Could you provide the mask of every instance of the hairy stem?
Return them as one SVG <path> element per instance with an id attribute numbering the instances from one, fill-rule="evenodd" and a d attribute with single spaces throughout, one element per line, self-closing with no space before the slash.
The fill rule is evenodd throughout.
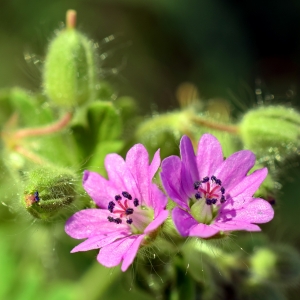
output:
<path id="1" fill-rule="evenodd" d="M 68 125 L 68 124 L 72 118 L 72 113 L 68 112 L 57 122 L 47 126 L 38 128 L 27 128 L 19 130 L 14 134 L 13 138 L 16 139 L 21 139 L 27 137 L 38 136 L 50 134 L 59 131 Z"/>
<path id="2" fill-rule="evenodd" d="M 193 123 L 207 127 L 213 129 L 226 132 L 233 134 L 239 134 L 239 127 L 235 125 L 231 125 L 219 123 L 213 122 L 215 121 L 208 120 L 198 116 L 192 116 L 190 119 Z"/>

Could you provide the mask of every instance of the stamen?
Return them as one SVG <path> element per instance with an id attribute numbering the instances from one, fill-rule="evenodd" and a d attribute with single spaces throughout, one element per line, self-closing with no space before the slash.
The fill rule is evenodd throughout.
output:
<path id="1" fill-rule="evenodd" d="M 216 204 L 217 200 L 218 199 L 213 198 L 212 200 L 211 198 L 212 204 Z"/>
<path id="2" fill-rule="evenodd" d="M 202 179 L 202 183 L 205 183 L 209 181 L 209 177 L 207 176 Z"/>
<path id="3" fill-rule="evenodd" d="M 134 210 L 133 208 L 127 208 L 125 212 L 127 216 L 128 215 L 133 214 Z"/>
<path id="4" fill-rule="evenodd" d="M 133 202 L 135 207 L 137 207 L 139 205 L 139 201 L 136 197 Z"/>
<path id="5" fill-rule="evenodd" d="M 218 184 L 220 187 L 222 183 L 220 179 L 216 179 L 215 181 L 217 185 Z"/>
<path id="6" fill-rule="evenodd" d="M 127 218 L 126 223 L 130 225 L 131 223 L 132 225 L 133 220 L 132 219 L 128 219 Z"/>
<path id="7" fill-rule="evenodd" d="M 199 192 L 195 194 L 195 197 L 197 200 L 201 198 L 201 194 Z"/>
<path id="8" fill-rule="evenodd" d="M 206 202 L 206 204 L 209 205 L 213 204 L 212 203 L 212 199 L 208 199 L 207 197 Z"/>
<path id="9" fill-rule="evenodd" d="M 128 198 L 126 199 L 132 200 L 132 197 L 128 192 L 124 191 L 122 193 L 123 197 Z"/>
<path id="10" fill-rule="evenodd" d="M 200 187 L 201 183 L 200 181 L 196 181 L 194 184 L 194 189 L 196 189 L 196 190 Z"/>
<path id="11" fill-rule="evenodd" d="M 116 195 L 115 198 L 116 201 L 118 201 L 122 199 L 123 198 L 119 195 Z"/>
<path id="12" fill-rule="evenodd" d="M 108 206 L 108 210 L 112 213 L 113 213 L 113 210 L 115 206 L 115 203 L 112 201 L 110 201 Z"/>
<path id="13" fill-rule="evenodd" d="M 109 222 L 114 222 L 114 218 L 110 216 L 107 217 L 107 218 Z"/>
<path id="14" fill-rule="evenodd" d="M 210 176 L 212 177 L 205 176 L 201 181 L 195 181 L 194 183 L 194 187 L 197 191 L 195 194 L 195 199 L 198 200 L 202 198 L 204 198 L 206 204 L 209 205 L 213 205 L 217 204 L 218 200 L 221 204 L 226 201 L 225 196 L 225 189 L 222 185 L 222 181 L 219 179 L 214 175 Z"/>
<path id="15" fill-rule="evenodd" d="M 117 224 L 121 224 L 122 222 L 123 221 L 119 218 L 115 218 L 117 219 L 114 219 L 114 222 Z"/>

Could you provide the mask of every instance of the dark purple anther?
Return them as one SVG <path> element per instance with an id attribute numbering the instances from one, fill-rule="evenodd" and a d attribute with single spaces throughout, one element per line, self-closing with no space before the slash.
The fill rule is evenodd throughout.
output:
<path id="1" fill-rule="evenodd" d="M 139 201 L 136 197 L 133 202 L 135 207 L 137 207 L 139 205 Z"/>
<path id="2" fill-rule="evenodd" d="M 112 201 L 110 201 L 108 206 L 108 210 L 112 213 L 115 206 L 115 203 Z"/>
<path id="3" fill-rule="evenodd" d="M 115 218 L 117 219 L 114 219 L 114 222 L 117 224 L 121 224 L 122 222 L 123 221 L 119 218 Z"/>
<path id="4" fill-rule="evenodd" d="M 194 181 L 194 189 L 196 190 L 200 187 L 201 183 L 200 181 L 196 181 L 195 183 Z"/>
<path id="5" fill-rule="evenodd" d="M 202 179 L 202 183 L 205 183 L 209 181 L 209 177 L 207 176 Z"/>
<path id="6" fill-rule="evenodd" d="M 128 215 L 133 214 L 134 210 L 133 208 L 127 208 L 125 212 L 127 216 Z"/>
<path id="7" fill-rule="evenodd" d="M 211 205 L 212 203 L 212 199 L 206 199 L 206 203 L 207 205 Z"/>
<path id="8" fill-rule="evenodd" d="M 124 191 L 122 193 L 123 197 L 128 198 L 126 199 L 132 200 L 132 197 L 128 192 Z"/>
<path id="9" fill-rule="evenodd" d="M 217 185 L 221 186 L 222 183 L 220 179 L 216 179 L 215 181 Z"/>
<path id="10" fill-rule="evenodd" d="M 195 194 L 195 197 L 197 200 L 201 198 L 201 194 L 199 192 Z"/>

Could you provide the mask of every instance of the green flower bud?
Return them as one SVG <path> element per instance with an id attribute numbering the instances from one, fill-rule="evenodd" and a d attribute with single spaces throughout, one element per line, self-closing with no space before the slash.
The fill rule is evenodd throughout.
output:
<path id="1" fill-rule="evenodd" d="M 43 84 L 46 95 L 57 105 L 69 108 L 75 105 L 84 103 L 95 98 L 96 92 L 96 66 L 93 42 L 86 37 L 71 26 L 67 26 L 67 28 L 59 32 L 57 36 L 52 41 L 49 46 L 45 62 L 43 77 Z"/>
<path id="2" fill-rule="evenodd" d="M 262 280 L 269 281 L 275 283 L 280 286 L 291 286 L 295 284 L 299 281 L 300 275 L 300 257 L 298 253 L 293 248 L 286 246 L 275 246 L 270 248 L 260 248 L 251 258 L 251 267 L 253 275 L 253 280 L 259 282 Z"/>
<path id="3" fill-rule="evenodd" d="M 21 201 L 25 208 L 33 217 L 44 220 L 48 220 L 59 215 L 67 210 L 74 201 L 76 196 L 76 191 L 74 185 L 77 176 L 67 169 L 48 167 L 39 167 L 24 174 L 25 180 L 24 193 Z"/>
<path id="4" fill-rule="evenodd" d="M 281 106 L 271 106 L 267 107 L 263 107 L 250 111 L 244 115 L 239 127 L 239 131 L 244 144 L 245 148 L 249 149 L 261 156 L 269 156 L 274 160 L 281 161 L 286 156 L 293 153 L 298 153 L 299 149 L 300 119 L 300 114 L 293 109 L 288 108 Z"/>

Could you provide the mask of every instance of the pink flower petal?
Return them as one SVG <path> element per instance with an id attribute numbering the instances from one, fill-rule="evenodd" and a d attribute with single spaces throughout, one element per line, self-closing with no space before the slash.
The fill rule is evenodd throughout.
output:
<path id="1" fill-rule="evenodd" d="M 180 143 L 180 149 L 182 165 L 181 171 L 181 175 L 182 187 L 185 192 L 186 195 L 191 195 L 194 191 L 194 182 L 199 180 L 197 168 L 196 159 L 193 147 L 191 141 L 187 136 L 183 136 Z"/>
<path id="2" fill-rule="evenodd" d="M 274 215 L 274 211 L 272 207 L 268 202 L 264 200 L 259 198 L 255 198 L 244 207 L 241 209 L 236 210 L 236 215 L 233 220 L 238 220 L 251 223 L 264 223 L 268 222 L 273 219 Z"/>
<path id="3" fill-rule="evenodd" d="M 116 194 L 120 193 L 121 192 L 116 189 L 115 188 L 113 184 L 112 184 L 100 175 L 98 173 L 87 171 L 84 172 L 83 181 L 83 186 L 86 191 L 89 195 L 95 202 L 100 208 L 107 208 L 109 202 L 113 199 Z"/>
<path id="4" fill-rule="evenodd" d="M 108 234 L 103 234 L 98 236 L 94 236 L 90 237 L 85 241 L 81 243 L 72 249 L 71 253 L 74 253 L 80 251 L 87 251 L 89 250 L 102 248 L 102 247 L 112 243 L 113 242 L 117 239 L 126 237 L 128 234 L 127 232 L 125 233 L 117 231 L 118 232 L 111 232 Z"/>
<path id="5" fill-rule="evenodd" d="M 223 161 L 223 157 L 222 148 L 219 142 L 213 135 L 209 134 L 204 134 L 201 138 L 198 145 L 197 155 L 196 158 L 199 176 L 198 174 L 198 181 L 207 176 L 211 177 L 215 172 L 217 168 L 221 165 Z"/>
<path id="6" fill-rule="evenodd" d="M 176 156 L 171 156 L 163 160 L 162 165 L 162 171 L 160 175 L 164 188 L 166 191 L 169 197 L 175 202 L 182 207 L 188 209 L 188 207 L 187 203 L 188 197 L 181 187 L 182 186 L 181 181 L 181 160 Z"/>
<path id="7" fill-rule="evenodd" d="M 141 202 L 141 195 L 139 190 L 137 187 L 137 183 L 135 178 L 131 172 L 129 166 L 125 162 L 122 157 L 116 154 L 108 154 L 105 159 L 105 167 L 107 171 L 110 183 L 112 181 L 117 190 L 118 188 L 118 192 L 116 195 L 122 193 L 120 192 L 126 191 L 130 193 L 133 197 L 133 198 L 137 197 Z"/>
<path id="8" fill-rule="evenodd" d="M 167 218 L 169 214 L 169 211 L 167 210 L 162 210 L 157 217 L 145 228 L 144 233 L 149 233 L 154 230 L 158 228 Z"/>
<path id="9" fill-rule="evenodd" d="M 140 235 L 139 237 L 135 239 L 135 240 L 127 251 L 123 257 L 123 261 L 121 269 L 124 273 L 132 263 L 134 259 L 135 258 L 141 243 L 143 240 L 145 236 L 146 235 Z"/>
<path id="10" fill-rule="evenodd" d="M 233 154 L 226 159 L 217 169 L 214 174 L 217 178 L 221 179 L 223 187 L 225 188 L 227 193 L 230 193 L 231 189 L 238 185 L 244 178 L 249 171 L 255 164 L 255 155 L 250 151 L 246 150 L 242 150 Z"/>
<path id="11" fill-rule="evenodd" d="M 263 168 L 253 172 L 253 173 L 245 177 L 243 180 L 230 190 L 230 195 L 232 198 L 237 196 L 241 194 L 245 196 L 253 196 L 253 195 L 257 190 L 266 177 L 268 173 L 268 172 L 267 168 Z"/>
<path id="12" fill-rule="evenodd" d="M 151 181 L 157 171 L 159 167 L 161 162 L 160 155 L 160 150 L 158 149 L 155 153 L 152 161 L 149 168 L 149 177 Z"/>
<path id="13" fill-rule="evenodd" d="M 210 225 L 212 227 L 219 231 L 236 231 L 240 230 L 249 231 L 261 231 L 260 227 L 258 225 L 252 224 L 246 222 L 235 220 L 228 220 L 224 222 L 216 222 Z"/>
<path id="14" fill-rule="evenodd" d="M 131 246 L 140 235 L 134 235 L 118 240 L 102 248 L 101 249 L 97 257 L 97 260 L 103 265 L 107 267 L 113 267 L 118 265 L 122 261 L 123 257 Z"/>
<path id="15" fill-rule="evenodd" d="M 189 231 L 189 236 L 199 237 L 204 238 L 208 238 L 213 236 L 219 232 L 220 230 L 213 227 L 212 226 L 201 223 L 198 224 L 193 226 L 192 226 Z"/>
<path id="16" fill-rule="evenodd" d="M 190 228 L 198 224 L 198 222 L 187 212 L 178 207 L 177 207 L 173 209 L 172 214 L 172 218 L 174 222 L 176 228 L 181 235 L 185 237 L 185 236 L 189 236 Z"/>
<path id="17" fill-rule="evenodd" d="M 144 201 L 147 206 L 152 206 L 152 200 L 149 196 L 149 187 L 151 180 L 149 173 L 149 156 L 147 151 L 143 145 L 137 144 L 131 148 L 128 152 L 126 156 L 126 164 L 132 175 L 134 179 L 136 187 L 137 187 L 141 196 L 139 200 Z M 157 156 L 156 159 L 157 161 Z"/>
<path id="18" fill-rule="evenodd" d="M 65 228 L 66 233 L 72 237 L 77 239 L 81 239 L 91 237 L 95 235 L 98 235 L 116 231 L 123 232 L 129 232 L 129 226 L 126 224 L 118 224 L 109 222 L 107 218 L 109 214 L 108 210 L 94 209 L 86 209 L 80 211 L 76 213 L 68 219 L 66 223 Z"/>
<path id="19" fill-rule="evenodd" d="M 165 209 L 168 200 L 166 196 L 155 184 L 151 184 L 151 196 L 153 205 L 154 213 L 154 217 L 156 218 L 159 213 L 163 210 Z"/>

